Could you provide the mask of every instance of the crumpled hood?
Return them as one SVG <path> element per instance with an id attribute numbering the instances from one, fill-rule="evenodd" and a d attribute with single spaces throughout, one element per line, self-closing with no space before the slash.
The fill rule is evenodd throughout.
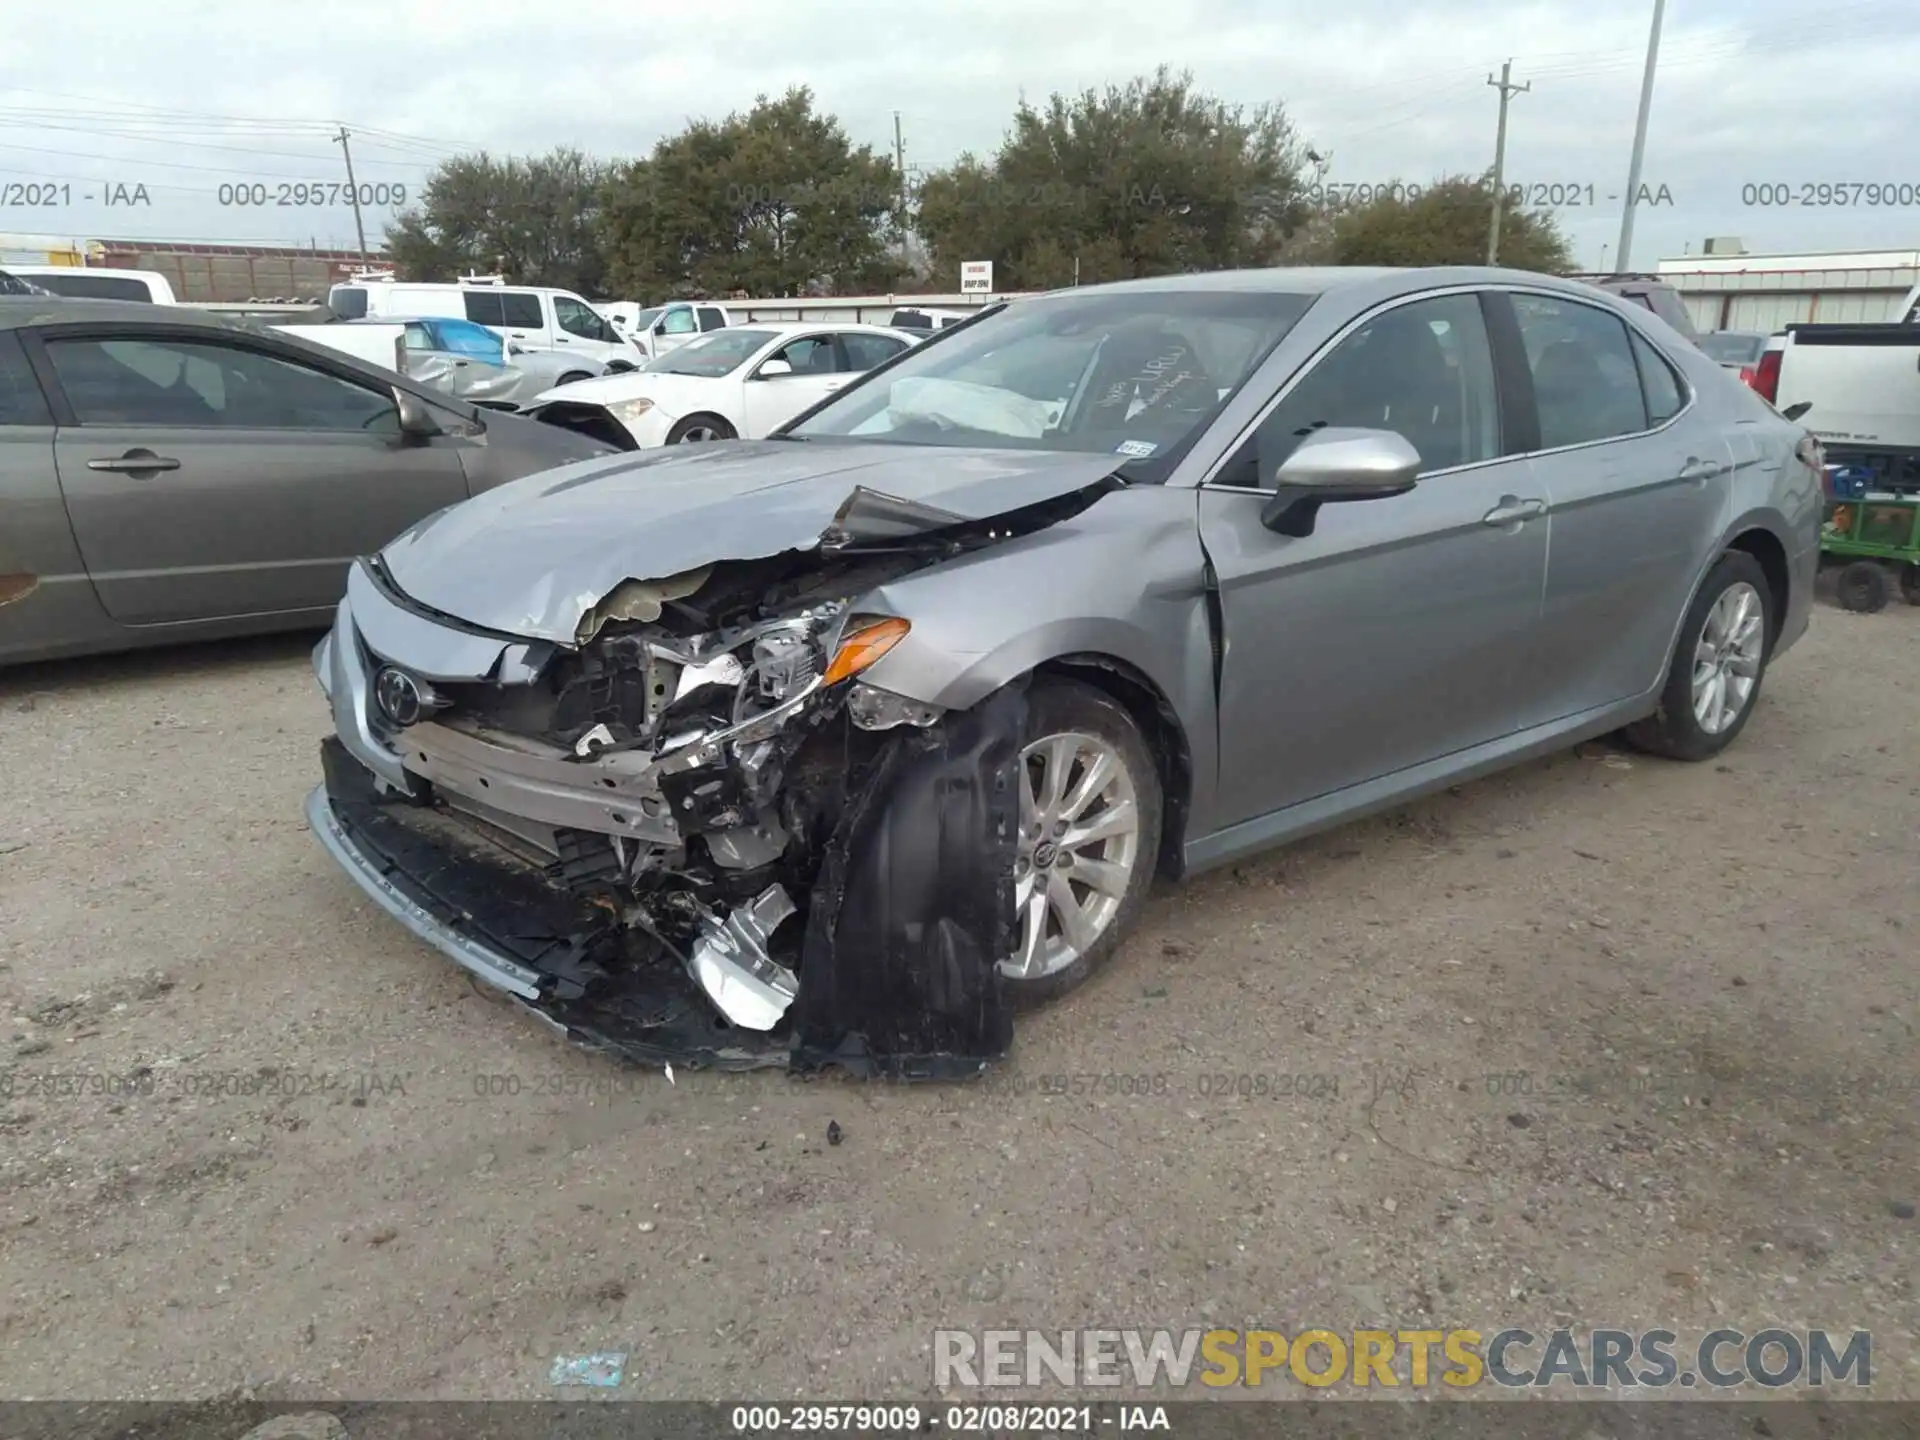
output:
<path id="1" fill-rule="evenodd" d="M 893 523 L 892 535 L 991 517 L 1083 489 L 1114 473 L 1124 456 L 953 448 L 813 440 L 693 445 L 582 462 L 512 481 L 428 517 L 397 536 L 380 554 L 388 574 L 403 593 L 426 606 L 487 629 L 571 645 L 582 617 L 624 580 L 658 580 L 724 560 L 750 560 L 815 547 L 856 489 L 907 502 L 908 516 Z"/>

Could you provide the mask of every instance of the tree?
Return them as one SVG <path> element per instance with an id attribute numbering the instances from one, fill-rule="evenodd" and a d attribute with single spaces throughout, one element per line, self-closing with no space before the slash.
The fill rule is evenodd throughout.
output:
<path id="1" fill-rule="evenodd" d="M 885 234 L 900 212 L 900 178 L 891 161 L 851 142 L 834 117 L 814 114 L 811 90 L 798 86 L 776 101 L 761 95 L 747 115 L 731 114 L 723 121 L 695 121 L 682 133 L 659 141 L 647 158 L 621 168 L 608 187 L 605 232 L 613 289 L 651 300 L 744 291 L 759 296 L 887 290 L 900 271 Z"/>
<path id="2" fill-rule="evenodd" d="M 1159 274 L 1272 264 L 1287 236 L 1308 217 L 1300 180 L 1304 150 L 1280 106 L 1232 107 L 1194 89 L 1191 75 L 1161 68 L 1152 76 L 1070 99 L 1056 92 L 1041 110 L 1022 101 L 1009 131 L 990 160 L 968 155 L 925 179 L 918 194 L 917 228 L 931 249 L 935 275 L 956 276 L 963 260 L 992 260 L 998 289 L 1034 289 Z"/>
<path id="3" fill-rule="evenodd" d="M 387 227 L 386 248 L 402 279 L 448 281 L 465 272 L 501 273 L 513 281 L 568 289 L 592 296 L 604 290 L 605 260 L 600 241 L 600 212 L 608 167 L 571 148 L 559 148 L 542 157 L 497 159 L 483 152 L 442 162 L 429 178 L 421 205 L 403 212 Z"/>
<path id="4" fill-rule="evenodd" d="M 1332 257 L 1337 264 L 1399 266 L 1476 265 L 1485 263 L 1493 194 L 1491 174 L 1478 177 L 1451 175 L 1425 186 L 1389 186 L 1367 201 L 1347 207 L 1333 218 Z M 1509 204 L 1503 212 L 1498 259 L 1501 266 L 1562 275 L 1575 269 L 1566 240 L 1549 212 L 1520 210 Z"/>

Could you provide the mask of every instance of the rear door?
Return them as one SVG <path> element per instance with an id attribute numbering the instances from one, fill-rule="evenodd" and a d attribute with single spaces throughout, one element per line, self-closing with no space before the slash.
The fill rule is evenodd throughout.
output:
<path id="1" fill-rule="evenodd" d="M 84 565 L 75 547 L 60 494 L 55 463 L 53 417 L 16 334 L 0 330 L 0 658 L 64 639 L 98 621 L 98 610 L 89 591 Z"/>
<path id="2" fill-rule="evenodd" d="M 1730 518 L 1732 451 L 1722 427 L 1696 405 L 1683 377 L 1648 340 L 1611 310 L 1556 293 L 1515 291 L 1501 298 L 1511 305 L 1538 426 L 1531 459 L 1552 494 L 1551 550 L 1542 631 L 1533 663 L 1542 723 L 1609 706 L 1645 692 L 1658 682 L 1666 667 L 1668 647 L 1703 562 Z"/>
<path id="3" fill-rule="evenodd" d="M 467 496 L 457 438 L 442 436 L 425 443 L 402 442 L 392 393 L 322 361 L 257 338 L 162 326 L 51 326 L 28 340 L 59 425 L 54 448 L 60 483 L 76 540 L 101 603 L 116 620 L 134 625 L 324 609 L 338 602 L 351 558 L 373 551 L 415 520 Z"/>

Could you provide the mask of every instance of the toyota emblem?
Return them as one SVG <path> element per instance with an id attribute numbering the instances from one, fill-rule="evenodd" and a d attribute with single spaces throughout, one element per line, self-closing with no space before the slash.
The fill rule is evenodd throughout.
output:
<path id="1" fill-rule="evenodd" d="M 374 697 L 382 713 L 397 726 L 405 727 L 416 723 L 421 717 L 426 703 L 419 684 L 410 676 L 398 668 L 387 666 L 380 671 L 375 680 Z"/>

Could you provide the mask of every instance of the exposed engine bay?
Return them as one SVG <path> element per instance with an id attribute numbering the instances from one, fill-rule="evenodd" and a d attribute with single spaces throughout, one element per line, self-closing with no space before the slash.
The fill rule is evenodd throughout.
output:
<path id="1" fill-rule="evenodd" d="M 994 969 L 1014 947 L 1013 890 L 1024 694 L 1012 685 L 966 712 L 945 712 L 867 684 L 860 676 L 910 631 L 905 618 L 857 612 L 858 599 L 921 567 L 1050 523 L 1093 502 L 1099 487 L 983 522 L 883 540 L 704 566 L 681 575 L 622 582 L 581 615 L 573 648 L 542 641 L 517 648 L 488 681 L 429 681 L 386 663 L 373 676 L 370 707 L 380 739 L 401 756 L 415 794 L 397 794 L 328 741 L 330 823 L 429 910 L 442 910 L 522 959 L 517 995 L 578 1039 L 634 1057 L 723 1065 L 837 1063 L 866 1073 L 929 1074 L 971 1069 L 1003 1052 L 1011 1036 Z M 391 599 L 405 601 L 375 561 L 368 568 Z"/>

